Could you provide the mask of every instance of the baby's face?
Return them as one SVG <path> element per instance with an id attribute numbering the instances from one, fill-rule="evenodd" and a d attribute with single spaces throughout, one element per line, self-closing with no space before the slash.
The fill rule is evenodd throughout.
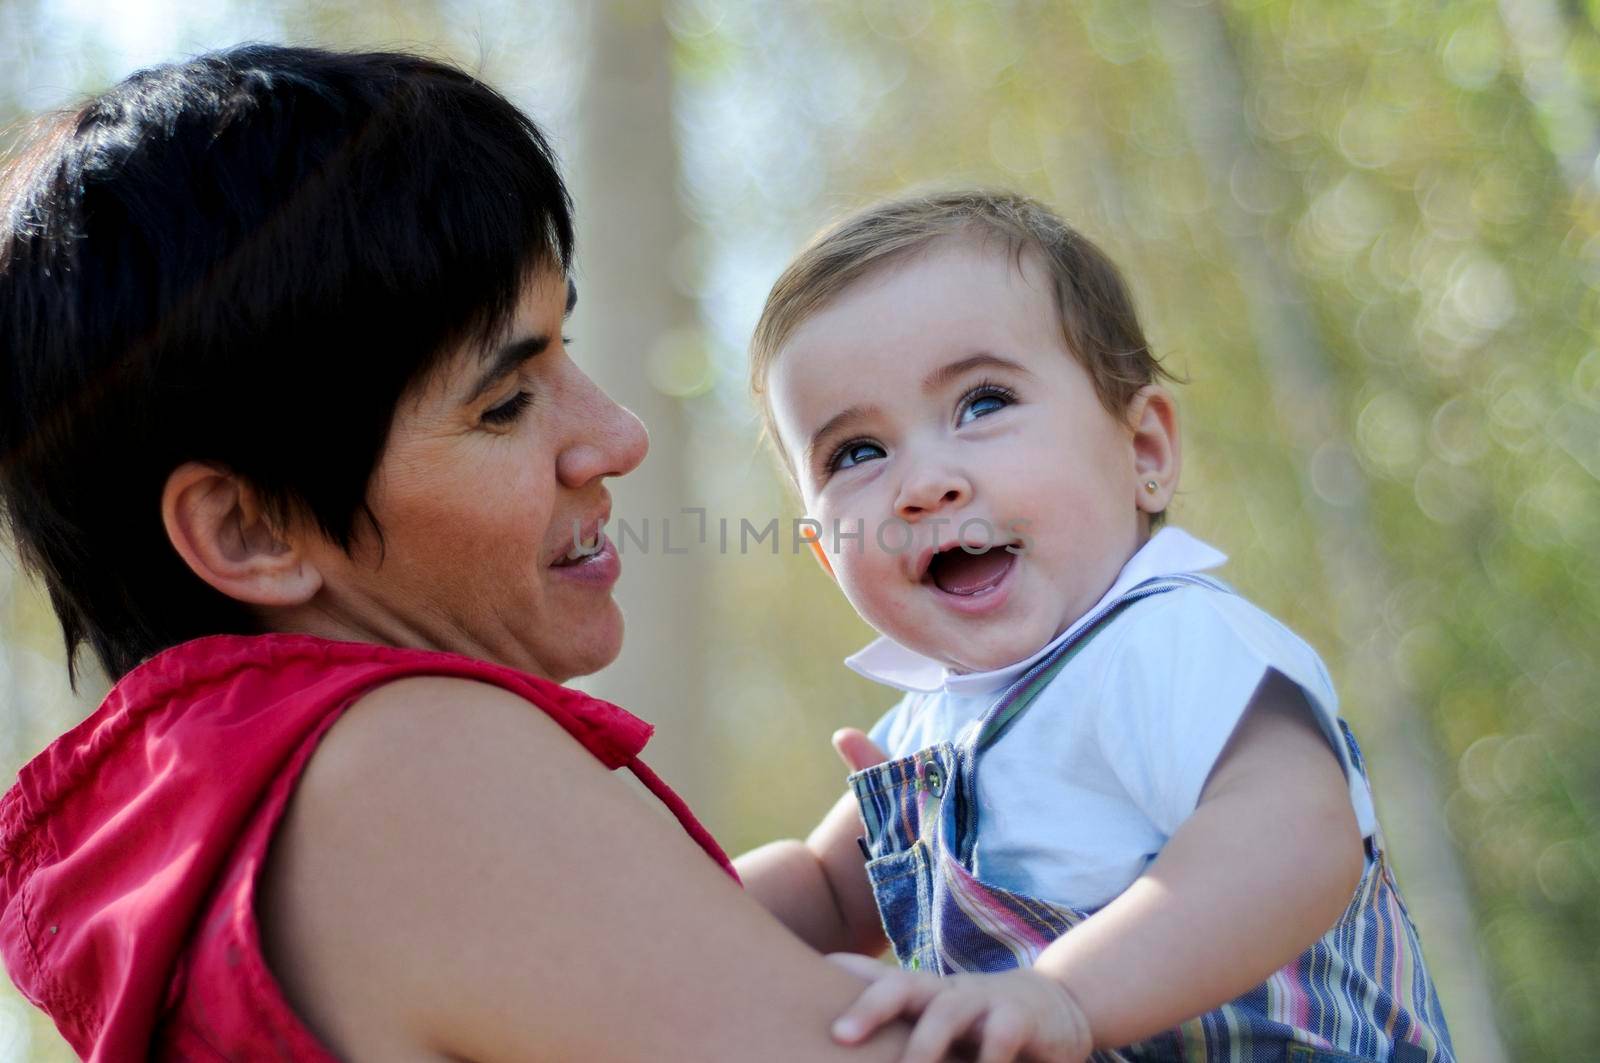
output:
<path id="1" fill-rule="evenodd" d="M 1106 412 L 1087 373 L 1066 347 L 1045 268 L 1025 254 L 1020 267 L 999 241 L 941 240 L 922 252 L 870 274 L 801 325 L 779 352 L 768 379 L 780 442 L 792 459 L 809 517 L 821 522 L 823 546 L 847 598 L 870 624 L 896 641 L 962 672 L 998 668 L 1033 654 L 1098 600 L 1149 532 L 1141 512 L 1139 443 L 1133 428 Z"/>

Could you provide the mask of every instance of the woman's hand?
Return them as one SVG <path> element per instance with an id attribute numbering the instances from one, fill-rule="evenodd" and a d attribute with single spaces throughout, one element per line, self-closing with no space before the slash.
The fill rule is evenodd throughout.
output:
<path id="1" fill-rule="evenodd" d="M 844 1044 L 856 1044 L 879 1027 L 903 1017 L 919 1017 L 900 1063 L 923 1063 L 940 1059 L 953 1047 L 964 1042 L 978 1046 L 978 1063 L 1009 1063 L 1020 1058 L 1041 1063 L 1081 1063 L 1094 1048 L 1087 1019 L 1066 987 L 1050 977 L 1028 970 L 940 977 L 929 973 L 899 970 L 863 956 L 839 953 L 828 957 L 871 983 L 833 1025 L 834 1038 Z"/>

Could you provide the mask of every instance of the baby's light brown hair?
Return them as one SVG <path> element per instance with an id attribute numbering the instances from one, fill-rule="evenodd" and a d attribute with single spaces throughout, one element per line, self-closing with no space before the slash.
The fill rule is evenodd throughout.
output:
<path id="1" fill-rule="evenodd" d="M 1089 374 L 1102 405 L 1120 420 L 1135 394 L 1146 385 L 1174 377 L 1154 357 L 1137 318 L 1130 293 L 1117 267 L 1099 248 L 1036 199 L 1006 191 L 961 190 L 889 199 L 847 216 L 813 238 L 782 273 L 769 294 L 751 342 L 751 390 L 761 409 L 765 429 L 793 478 L 797 473 L 778 436 L 766 380 L 781 348 L 805 321 L 857 281 L 943 237 L 1001 238 L 1018 264 L 1024 254 L 1035 254 L 1052 279 L 1055 305 L 1067 347 Z"/>

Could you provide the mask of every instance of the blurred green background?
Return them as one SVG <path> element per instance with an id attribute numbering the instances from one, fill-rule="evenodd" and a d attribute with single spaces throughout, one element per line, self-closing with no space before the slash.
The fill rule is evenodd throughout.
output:
<path id="1" fill-rule="evenodd" d="M 843 775 L 826 743 L 834 727 L 869 724 L 893 699 L 838 663 L 871 635 L 806 556 L 737 548 L 739 521 L 791 520 L 798 508 L 764 452 L 744 389 L 744 345 L 767 288 L 797 244 L 835 213 L 910 184 L 978 182 L 1016 187 L 1046 198 L 1124 266 L 1158 350 L 1180 374 L 1187 468 L 1173 519 L 1232 555 L 1224 575 L 1322 651 L 1372 763 L 1380 811 L 1463 1060 L 1589 1059 L 1600 1034 L 1600 572 L 1600 0 L 1328 0 L 788 3 L 777 0 L 632 0 L 628 2 L 212 3 L 0 0 L 0 137 L 15 142 L 30 116 L 72 103 L 141 66 L 249 38 L 427 51 L 477 71 L 549 125 L 573 179 L 581 238 L 575 356 L 652 428 L 652 458 L 616 489 L 618 516 L 670 521 L 675 542 L 691 541 L 702 508 L 711 534 L 689 554 L 625 553 L 629 642 L 619 663 L 583 685 L 661 724 L 652 757 L 732 850 L 806 830 L 839 793 Z M 99 699 L 103 677 L 68 695 L 57 628 L 36 590 L 3 564 L 0 576 L 7 618 L 0 664 L 0 758 L 11 772 Z M 13 994 L 0 1001 L 0 1060 L 69 1059 L 49 1023 Z M 730 522 L 730 549 L 717 549 L 719 520 Z"/>

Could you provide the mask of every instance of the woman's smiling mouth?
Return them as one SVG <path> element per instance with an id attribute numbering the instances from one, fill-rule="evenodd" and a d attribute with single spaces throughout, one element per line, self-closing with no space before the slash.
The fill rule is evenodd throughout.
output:
<path id="1" fill-rule="evenodd" d="M 621 563 L 615 544 L 605 535 L 601 524 L 587 539 L 575 543 L 570 551 L 550 565 L 550 569 L 562 577 L 590 587 L 608 590 L 620 577 Z"/>

